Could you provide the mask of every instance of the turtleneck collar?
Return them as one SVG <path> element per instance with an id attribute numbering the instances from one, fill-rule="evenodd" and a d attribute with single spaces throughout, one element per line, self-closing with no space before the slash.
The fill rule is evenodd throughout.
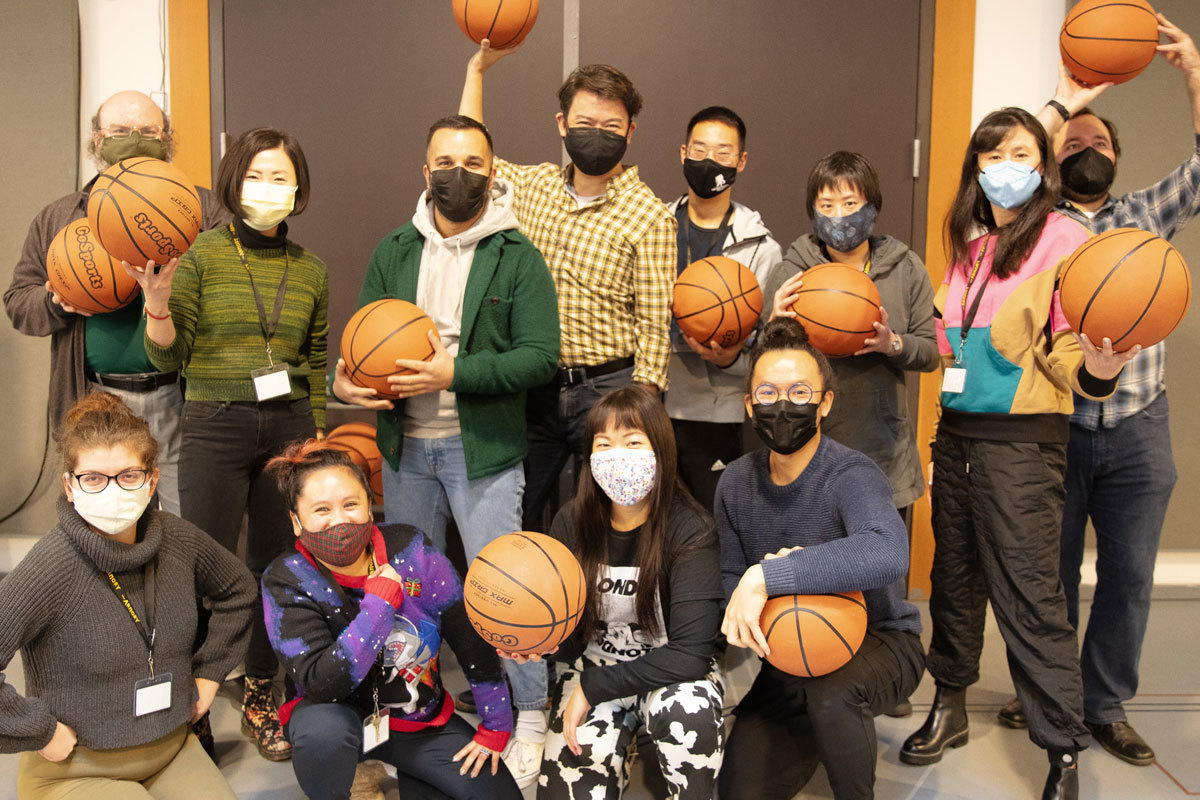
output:
<path id="1" fill-rule="evenodd" d="M 154 513 L 148 509 L 139 520 L 137 541 L 132 544 L 124 544 L 90 528 L 63 494 L 59 496 L 56 506 L 60 525 L 72 545 L 101 571 L 118 573 L 142 567 L 158 552 L 162 539 L 162 528 Z"/>
<path id="2" fill-rule="evenodd" d="M 286 221 L 280 223 L 275 236 L 267 236 L 245 224 L 244 220 L 234 217 L 233 224 L 238 238 L 247 249 L 261 250 L 282 248 L 286 246 L 287 238 L 287 226 Z"/>

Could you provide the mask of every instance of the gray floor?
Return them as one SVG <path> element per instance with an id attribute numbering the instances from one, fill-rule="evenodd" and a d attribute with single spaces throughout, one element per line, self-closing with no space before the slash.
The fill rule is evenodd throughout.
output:
<path id="1" fill-rule="evenodd" d="M 1081 755 L 1082 797 L 1100 800 L 1164 799 L 1200 796 L 1200 670 L 1196 665 L 1200 655 L 1200 599 L 1164 599 L 1155 601 L 1142 661 L 1142 691 L 1127 707 L 1130 721 L 1157 751 L 1159 764 L 1140 768 L 1122 763 L 1095 746 Z M 1044 756 L 1023 733 L 997 726 L 994 712 L 1011 697 L 1011 688 L 1000 637 L 990 617 L 980 683 L 970 691 L 971 740 L 968 746 L 949 752 L 942 762 L 922 769 L 898 763 L 897 749 L 925 715 L 934 690 L 928 676 L 913 697 L 916 713 L 909 719 L 878 718 L 879 756 L 875 796 L 881 800 L 913 800 L 929 798 L 1038 798 L 1047 768 Z M 302 797 L 288 763 L 274 764 L 262 760 L 238 731 L 239 708 L 232 684 L 227 684 L 213 707 L 219 762 L 239 797 L 249 800 L 291 800 Z M 17 756 L 0 756 L 0 800 L 14 799 Z M 729 672 L 733 698 L 741 696 L 753 678 L 756 665 L 746 660 Z M 822 770 L 797 798 L 831 798 L 832 794 Z M 628 800 L 646 800 L 652 796 L 640 779 L 640 765 L 635 765 L 633 779 L 624 796 Z M 446 658 L 447 682 L 454 688 L 464 683 L 456 666 Z M 18 658 L 6 677 L 21 689 L 23 682 Z M 399 797 L 394 784 L 384 785 L 390 800 Z"/>

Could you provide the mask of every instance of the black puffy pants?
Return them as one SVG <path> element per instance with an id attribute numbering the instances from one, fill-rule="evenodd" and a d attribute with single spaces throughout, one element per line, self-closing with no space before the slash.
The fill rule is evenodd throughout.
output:
<path id="1" fill-rule="evenodd" d="M 979 440 L 939 431 L 933 450 L 932 522 L 935 540 L 930 607 L 933 627 L 927 669 L 941 687 L 964 688 L 978 680 L 987 604 L 990 600 L 996 620 L 1006 644 L 1008 664 L 1017 695 L 1029 723 L 1029 737 L 1042 748 L 1054 750 L 1083 749 L 1091 741 L 1083 722 L 1081 675 L 1076 632 L 1068 621 L 1065 597 L 1058 570 L 1067 445 Z"/>

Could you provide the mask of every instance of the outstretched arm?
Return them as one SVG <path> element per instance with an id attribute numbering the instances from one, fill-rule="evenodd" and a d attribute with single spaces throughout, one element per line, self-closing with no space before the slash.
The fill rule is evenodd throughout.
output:
<path id="1" fill-rule="evenodd" d="M 1036 114 L 1036 118 L 1041 122 L 1048 136 L 1053 139 L 1055 135 L 1067 122 L 1063 117 L 1061 112 L 1050 104 L 1057 103 L 1067 109 L 1068 118 L 1073 116 L 1086 107 L 1097 97 L 1113 84 L 1108 82 L 1095 86 L 1087 86 L 1075 80 L 1067 70 L 1065 64 L 1059 63 L 1059 80 L 1053 99 Z"/>
<path id="2" fill-rule="evenodd" d="M 520 48 L 520 44 L 507 49 L 491 49 L 489 40 L 485 39 L 480 43 L 480 48 L 469 60 L 458 113 L 483 123 L 483 75 L 500 59 L 515 52 Z"/>
<path id="3" fill-rule="evenodd" d="M 1191 37 L 1181 29 L 1171 23 L 1161 13 L 1157 15 L 1159 21 L 1158 30 L 1171 41 L 1158 45 L 1157 49 L 1168 63 L 1180 70 L 1184 76 L 1192 114 L 1194 131 L 1200 135 L 1200 55 Z"/>

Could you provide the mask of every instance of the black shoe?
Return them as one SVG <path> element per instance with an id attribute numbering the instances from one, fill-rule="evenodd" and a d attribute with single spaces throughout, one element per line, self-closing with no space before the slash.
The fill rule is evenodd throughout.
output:
<path id="1" fill-rule="evenodd" d="M 912 765 L 927 765 L 940 761 L 947 747 L 960 747 L 968 742 L 968 720 L 965 708 L 965 689 L 952 689 L 938 686 L 936 690 L 932 707 L 924 724 L 904 742 L 898 757 L 902 762 Z"/>
<path id="2" fill-rule="evenodd" d="M 884 712 L 886 716 L 894 718 L 905 718 L 911 715 L 913 711 L 912 703 L 907 699 L 901 701 L 891 708 Z"/>
<path id="3" fill-rule="evenodd" d="M 210 720 L 210 713 L 206 712 L 198 721 L 190 724 L 191 730 L 196 736 L 204 750 L 213 761 L 216 762 L 215 743 Z"/>
<path id="4" fill-rule="evenodd" d="M 455 710 L 473 714 L 477 713 L 477 706 L 472 691 L 468 688 L 454 697 Z"/>
<path id="5" fill-rule="evenodd" d="M 1069 767 L 1052 762 L 1043 791 L 1042 800 L 1078 800 L 1079 792 L 1078 766 Z"/>
<path id="6" fill-rule="evenodd" d="M 1125 762 L 1139 766 L 1147 766 L 1155 762 L 1155 753 L 1135 730 L 1125 720 L 1111 723 L 1103 724 L 1084 723 L 1095 739 L 1106 751 Z"/>
<path id="7" fill-rule="evenodd" d="M 1024 729 L 1028 727 L 1027 719 L 1018 699 L 1014 698 L 997 712 L 997 719 L 1000 724 L 1013 729 Z"/>

